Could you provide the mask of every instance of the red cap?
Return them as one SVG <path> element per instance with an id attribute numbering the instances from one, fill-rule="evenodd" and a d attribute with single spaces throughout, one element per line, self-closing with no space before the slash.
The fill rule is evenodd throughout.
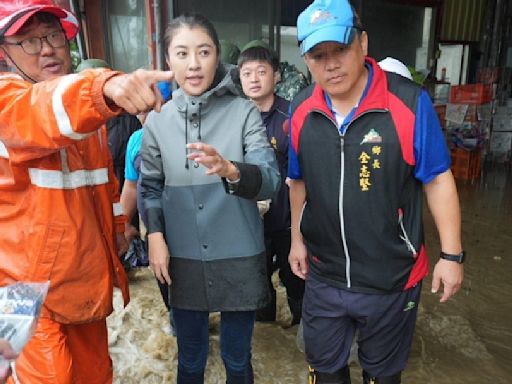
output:
<path id="1" fill-rule="evenodd" d="M 11 36 L 17 33 L 33 15 L 39 12 L 44 12 L 52 14 L 59 18 L 60 22 L 68 40 L 74 39 L 79 29 L 79 23 L 75 16 L 70 12 L 62 8 L 57 6 L 50 0 L 2 0 L 0 7 L 0 37 L 7 36 Z"/>

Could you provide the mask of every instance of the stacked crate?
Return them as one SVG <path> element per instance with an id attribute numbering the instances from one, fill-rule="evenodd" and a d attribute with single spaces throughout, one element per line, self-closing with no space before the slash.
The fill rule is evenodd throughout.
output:
<path id="1" fill-rule="evenodd" d="M 477 84 L 470 84 L 454 86 L 451 87 L 450 96 L 450 103 L 459 104 L 486 104 L 491 102 L 493 98 L 493 88 L 492 84 L 487 84 L 479 83 Z"/>
<path id="2" fill-rule="evenodd" d="M 452 160 L 451 170 L 455 178 L 461 180 L 474 180 L 480 178 L 481 164 L 481 150 L 467 150 L 463 148 L 451 148 L 451 162 Z"/>
<path id="3" fill-rule="evenodd" d="M 512 93 L 512 68 L 480 68 L 477 72 L 477 79 L 481 82 L 492 86 L 495 94 L 492 121 L 492 127 L 488 149 L 489 149 L 490 158 L 495 162 L 501 163 L 510 161 L 512 157 L 512 100 L 510 97 Z"/>
<path id="4" fill-rule="evenodd" d="M 501 106 L 505 106 L 512 94 L 512 68 L 508 67 L 504 67 L 499 69 L 497 73 L 497 77 L 492 77 L 493 82 L 496 88 L 496 101 L 497 105 Z"/>
<path id="5" fill-rule="evenodd" d="M 482 154 L 482 150 L 487 144 L 490 134 L 493 93 L 493 84 L 488 84 L 479 83 L 456 86 L 452 86 L 450 92 L 450 102 L 447 106 L 446 118 L 447 122 L 448 140 L 451 148 L 452 164 L 452 172 L 456 178 L 464 180 L 471 180 L 478 179 L 480 175 L 480 167 Z"/>
<path id="6" fill-rule="evenodd" d="M 495 113 L 493 116 L 493 121 L 492 134 L 490 142 L 490 151 L 495 162 L 502 163 L 509 162 L 512 158 L 512 98 L 508 98 L 506 102 L 507 104 L 503 106 L 497 106 L 495 109 Z"/>

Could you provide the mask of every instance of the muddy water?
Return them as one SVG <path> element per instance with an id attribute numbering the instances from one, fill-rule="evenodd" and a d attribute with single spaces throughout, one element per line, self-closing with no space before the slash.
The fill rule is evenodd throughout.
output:
<path id="1" fill-rule="evenodd" d="M 139 383 L 150 384 L 174 383 L 176 378 L 177 350 L 175 338 L 169 335 L 168 317 L 151 272 L 145 268 L 130 274 L 132 300 L 128 307 L 123 310 L 121 296 L 116 292 L 115 302 L 116 310 L 108 320 L 110 350 L 114 364 L 116 383 L 131 384 Z M 281 383 L 285 384 L 306 383 L 304 373 L 307 368 L 303 355 L 295 346 L 296 327 L 287 328 L 291 317 L 285 301 L 284 289 L 278 286 L 278 319 L 276 323 L 268 324 L 256 324 L 253 342 L 253 364 L 256 383 Z M 207 383 L 225 383 L 225 377 L 219 349 L 219 330 L 220 316 L 213 313 L 210 317 L 210 355 L 206 371 Z"/>
<path id="2" fill-rule="evenodd" d="M 465 281 L 462 291 L 447 304 L 439 304 L 437 296 L 430 293 L 430 278 L 424 282 L 415 339 L 408 367 L 403 376 L 403 383 L 459 384 L 510 383 L 512 375 L 512 177 L 509 170 L 488 173 L 479 183 L 459 183 L 463 215 L 463 238 L 468 257 L 465 269 Z M 122 308 L 120 296 L 116 293 L 116 311 L 108 320 L 110 334 L 109 339 L 115 374 L 115 383 L 129 384 L 134 383 L 161 384 L 175 382 L 177 357 L 175 338 L 169 335 L 168 317 L 150 270 L 138 270 L 131 274 L 131 303 L 126 309 Z M 256 324 L 253 342 L 253 361 L 256 383 L 269 384 L 306 384 L 306 366 L 303 354 L 296 348 L 295 339 L 296 328 L 286 328 L 290 318 L 282 288 L 278 288 L 278 321 L 274 324 Z M 211 315 L 210 355 L 206 373 L 208 384 L 225 382 L 223 366 L 219 356 L 219 316 Z M 427 245 L 432 261 L 440 249 L 431 217 L 426 213 Z M 359 368 L 356 363 L 351 365 L 353 383 L 361 384 Z"/>
<path id="3" fill-rule="evenodd" d="M 451 302 L 441 305 L 433 294 L 429 294 L 430 278 L 424 284 L 421 311 L 418 322 L 413 355 L 405 377 L 410 378 L 407 382 L 416 383 L 508 383 L 512 382 L 512 190 L 512 172 L 510 168 L 499 167 L 494 171 L 485 173 L 480 181 L 473 183 L 458 183 L 463 219 L 463 243 L 468 255 L 465 267 L 465 280 L 462 291 Z M 436 255 L 440 247 L 431 218 L 427 215 L 427 245 L 431 256 Z"/>

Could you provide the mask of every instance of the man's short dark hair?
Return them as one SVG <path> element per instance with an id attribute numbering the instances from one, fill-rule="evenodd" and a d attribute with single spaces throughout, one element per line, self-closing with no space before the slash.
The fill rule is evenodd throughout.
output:
<path id="1" fill-rule="evenodd" d="M 255 46 L 247 49 L 240 53 L 238 60 L 238 67 L 241 68 L 246 62 L 253 61 L 260 61 L 267 62 L 272 68 L 275 73 L 279 70 L 279 60 L 277 54 L 273 51 L 261 46 Z"/>

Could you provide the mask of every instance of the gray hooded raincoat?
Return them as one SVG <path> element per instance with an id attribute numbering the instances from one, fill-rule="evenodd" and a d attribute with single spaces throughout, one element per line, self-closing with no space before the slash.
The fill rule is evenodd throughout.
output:
<path id="1" fill-rule="evenodd" d="M 146 121 L 142 149 L 142 191 L 148 222 L 148 232 L 163 232 L 170 250 L 171 306 L 182 309 L 216 311 L 254 310 L 265 306 L 269 299 L 266 277 L 266 264 L 262 222 L 255 201 L 273 197 L 279 188 L 280 178 L 274 152 L 268 143 L 259 112 L 252 102 L 239 97 L 227 67 L 220 67 L 212 88 L 199 97 L 186 96 L 181 89 L 173 93 L 173 99 L 165 105 L 160 113 L 151 113 Z M 226 159 L 230 160 L 240 169 L 240 182 L 233 186 L 217 176 L 205 176 L 206 169 L 186 159 L 186 144 L 199 141 L 212 145 Z"/>

